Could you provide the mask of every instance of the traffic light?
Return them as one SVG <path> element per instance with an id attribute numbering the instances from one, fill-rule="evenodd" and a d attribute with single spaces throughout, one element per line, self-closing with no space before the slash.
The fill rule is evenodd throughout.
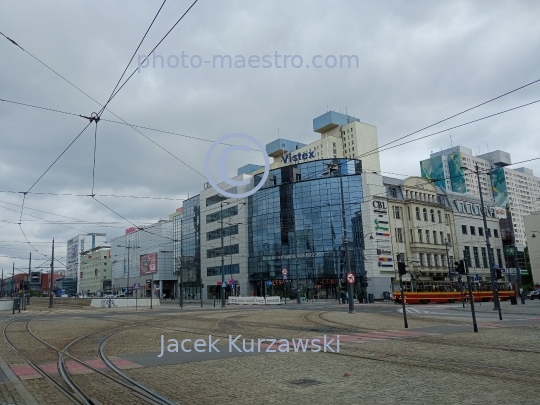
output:
<path id="1" fill-rule="evenodd" d="M 502 278 L 502 273 L 500 268 L 495 268 L 496 275 L 496 279 L 498 280 Z"/>
<path id="2" fill-rule="evenodd" d="M 405 275 L 407 273 L 406 268 L 406 267 L 405 263 L 401 262 L 398 262 L 398 274 L 401 276 Z"/>
<path id="3" fill-rule="evenodd" d="M 462 260 L 458 261 L 460 262 L 455 262 L 456 267 L 455 271 L 460 274 L 464 275 L 466 273 L 464 261 Z"/>

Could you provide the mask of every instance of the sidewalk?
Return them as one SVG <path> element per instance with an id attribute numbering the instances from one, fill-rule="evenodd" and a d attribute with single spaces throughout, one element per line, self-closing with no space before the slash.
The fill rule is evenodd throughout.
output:
<path id="1" fill-rule="evenodd" d="M 522 315 L 536 315 L 540 316 L 540 300 L 525 300 L 525 305 L 522 305 L 520 299 L 518 299 L 518 305 L 511 305 L 510 301 L 500 301 L 501 309 L 502 313 Z M 480 304 L 479 302 L 475 302 L 475 311 L 488 313 L 495 312 L 493 302 L 484 302 Z M 455 306 L 448 309 L 459 311 L 470 311 L 470 306 L 466 305 L 466 307 L 458 306 L 460 307 Z"/>

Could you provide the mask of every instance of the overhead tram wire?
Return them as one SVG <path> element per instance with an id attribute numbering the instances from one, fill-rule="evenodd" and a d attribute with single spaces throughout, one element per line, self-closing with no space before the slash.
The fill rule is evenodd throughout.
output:
<path id="1" fill-rule="evenodd" d="M 164 0 L 153 19 L 136 49 L 133 54 L 117 83 L 114 88 L 108 100 L 102 108 L 98 115 L 100 116 L 106 108 L 109 102 L 111 101 L 114 94 L 126 72 L 147 35 L 166 2 L 168 0 Z"/>
<path id="2" fill-rule="evenodd" d="M 142 199 L 166 200 L 173 201 L 185 201 L 187 198 L 181 198 L 159 197 L 137 196 L 118 195 L 106 194 L 95 194 L 96 196 L 101 197 L 127 198 Z M 86 194 L 63 193 L 41 192 L 27 192 L 27 194 L 43 195 L 64 196 L 85 197 L 89 196 Z M 10 190 L 0 190 L 0 193 L 20 194 L 21 192 Z"/>
<path id="3" fill-rule="evenodd" d="M 520 90 L 537 83 L 540 82 L 540 78 L 524 85 L 500 95 L 484 102 L 469 108 L 453 115 L 437 122 L 406 135 L 398 138 L 394 140 L 365 153 L 366 156 L 376 151 L 381 150 L 381 148 L 385 147 L 427 129 L 456 117 L 470 111 L 513 93 Z"/>
<path id="4" fill-rule="evenodd" d="M 191 5 L 162 38 L 148 54 L 151 55 L 159 46 L 180 22 L 188 13 L 194 6 L 199 0 L 195 0 Z M 135 68 L 129 77 L 123 82 L 121 86 L 114 91 L 107 102 L 103 107 L 102 112 L 104 111 L 107 106 L 110 102 L 133 76 L 137 72 L 138 68 Z M 142 62 L 143 63 L 149 58 L 146 55 L 145 58 Z"/>
<path id="5" fill-rule="evenodd" d="M 433 136 L 454 129 L 458 128 L 477 122 L 512 111 L 534 104 L 539 103 L 540 99 L 529 103 L 524 104 L 502 111 L 492 114 L 461 124 L 439 131 L 426 135 L 395 145 L 382 149 L 375 149 L 369 152 L 362 154 L 359 158 L 365 157 L 373 154 L 378 153 L 398 147 L 410 143 Z"/>

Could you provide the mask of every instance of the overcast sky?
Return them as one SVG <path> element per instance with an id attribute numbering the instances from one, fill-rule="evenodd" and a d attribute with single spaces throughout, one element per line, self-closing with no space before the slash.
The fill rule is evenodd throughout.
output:
<path id="1" fill-rule="evenodd" d="M 540 2 L 536 1 L 284 1 L 233 1 L 200 0 L 155 52 L 165 58 L 163 69 L 159 58 L 135 74 L 108 106 L 111 111 L 131 124 L 212 140 L 233 132 L 250 134 L 266 144 L 279 136 L 309 144 L 320 136 L 312 131 L 312 119 L 330 110 L 345 112 L 377 127 L 381 145 L 520 86 L 540 78 Z M 0 4 L 0 31 L 101 103 L 106 101 L 163 0 L 150 1 L 5 1 Z M 183 161 L 185 165 L 127 126 L 103 121 L 98 123 L 95 180 L 95 197 L 135 224 L 146 224 L 165 218 L 183 204 L 180 199 L 197 194 L 205 183 L 203 161 L 211 142 L 140 129 L 142 133 Z M 89 121 L 82 118 L 0 102 L 0 267 L 10 272 L 13 260 L 19 268 L 27 268 L 29 248 L 19 226 L 22 195 L 5 191 L 27 191 Z M 452 144 L 470 147 L 475 154 L 500 149 L 510 152 L 514 162 L 539 157 L 540 103 L 381 153 L 382 171 L 419 176 L 419 161 Z M 80 233 L 106 232 L 108 237 L 120 236 L 131 224 L 88 197 L 27 194 L 21 224 L 27 237 L 39 251 L 50 255 L 50 240 L 57 239 L 57 256 L 65 256 L 66 240 Z M 4 38 L 0 37 L 0 98 L 87 116 L 100 109 L 97 104 Z M 95 124 L 91 125 L 32 190 L 36 193 L 91 194 Z M 539 99 L 539 83 L 418 134 L 424 135 Z M 193 1 L 168 0 L 138 53 L 143 55 L 153 48 Z M 213 55 L 243 55 L 246 60 L 246 68 L 212 67 Z M 303 67 L 276 68 L 274 54 L 283 55 L 301 55 Z M 259 153 L 237 154 L 229 166 L 231 177 L 238 165 L 263 162 Z M 270 68 L 249 67 L 248 60 L 251 55 L 272 55 Z M 339 68 L 339 55 L 357 55 L 360 64 Z M 168 200 L 100 197 L 105 194 L 172 198 Z M 52 214 L 108 225 L 75 224 L 74 220 Z M 324 67 L 325 57 L 331 66 L 333 54 L 338 60 L 337 68 Z M 540 175 L 540 161 L 525 164 Z M 185 67 L 170 67 L 180 60 L 183 51 Z M 36 266 L 47 259 L 34 252 Z M 101 118 L 120 121 L 108 111 Z M 310 66 L 315 55 L 322 68 Z M 128 72 L 137 67 L 137 56 Z"/>

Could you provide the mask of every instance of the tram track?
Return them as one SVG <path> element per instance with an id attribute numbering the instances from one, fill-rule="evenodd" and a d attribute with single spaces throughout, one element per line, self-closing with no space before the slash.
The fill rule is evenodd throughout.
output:
<path id="1" fill-rule="evenodd" d="M 75 404 L 94 405 L 102 404 L 99 400 L 91 396 L 85 391 L 80 382 L 76 383 L 66 366 L 65 359 L 68 358 L 92 370 L 95 374 L 107 379 L 117 385 L 115 392 L 120 388 L 126 389 L 140 401 L 141 399 L 145 403 L 163 405 L 161 404 L 171 405 L 176 403 L 162 396 L 140 383 L 129 377 L 119 369 L 104 355 L 103 350 L 104 345 L 107 339 L 125 329 L 129 325 L 121 325 L 122 329 L 115 332 L 111 333 L 109 327 L 107 336 L 101 341 L 99 348 L 100 356 L 107 367 L 116 377 L 101 370 L 69 354 L 68 350 L 76 344 L 90 337 L 105 331 L 101 330 L 78 337 L 73 340 L 62 349 L 57 348 L 39 337 L 30 329 L 29 325 L 32 320 L 26 321 L 26 331 L 36 340 L 58 354 L 57 367 L 61 380 L 57 381 L 57 377 L 44 369 L 21 350 L 15 346 L 14 341 L 8 336 L 9 332 L 7 327 L 16 321 L 14 319 L 3 328 L 3 335 L 11 349 L 21 357 L 52 386 L 62 393 L 65 397 Z M 135 403 L 135 398 L 128 403 Z"/>

